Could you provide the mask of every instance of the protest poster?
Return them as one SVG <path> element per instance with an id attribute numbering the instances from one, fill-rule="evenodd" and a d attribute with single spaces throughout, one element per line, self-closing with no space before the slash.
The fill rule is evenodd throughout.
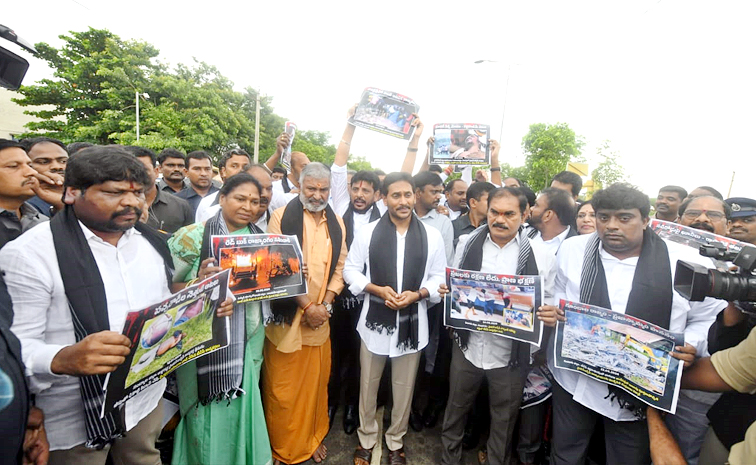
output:
<path id="1" fill-rule="evenodd" d="M 247 235 L 211 236 L 212 250 L 221 268 L 230 270 L 229 286 L 238 303 L 290 297 L 307 293 L 307 284 L 302 271 L 303 256 L 297 237 L 271 234 L 260 234 L 258 235 Z"/>
<path id="2" fill-rule="evenodd" d="M 107 410 L 121 407 L 126 401 L 162 379 L 177 368 L 188 362 L 227 346 L 227 319 L 216 317 L 217 309 L 227 298 L 229 271 L 222 271 L 174 294 L 164 301 L 139 311 L 128 312 L 122 334 L 131 340 L 131 352 L 123 363 L 107 377 L 102 415 Z"/>
<path id="3" fill-rule="evenodd" d="M 394 92 L 368 87 L 363 92 L 354 116 L 349 119 L 350 124 L 399 138 L 409 140 L 414 132 L 414 128 L 411 124 L 414 118 L 413 114 L 419 112 L 419 106 L 410 98 Z"/>
<path id="4" fill-rule="evenodd" d="M 675 223 L 656 219 L 652 219 L 648 225 L 661 238 L 693 248 L 698 251 L 701 245 L 707 245 L 717 244 L 725 246 L 729 252 L 738 253 L 745 246 L 750 245 L 743 242 L 707 231 L 701 230 Z M 729 268 L 728 264 L 722 261 L 711 258 L 716 268 L 726 270 Z"/>
<path id="5" fill-rule="evenodd" d="M 433 149 L 429 155 L 429 164 L 450 165 L 490 165 L 490 125 L 467 123 L 443 123 L 434 125 L 433 135 L 434 139 Z"/>
<path id="6" fill-rule="evenodd" d="M 684 345 L 683 333 L 674 333 L 634 317 L 591 305 L 561 300 L 559 306 L 564 312 L 567 321 L 557 323 L 554 350 L 554 359 L 556 368 L 571 370 L 601 382 L 621 388 L 638 399 L 658 409 L 675 414 L 682 373 L 681 363 L 670 355 L 675 347 Z"/>
<path id="7" fill-rule="evenodd" d="M 293 144 L 297 127 L 296 124 L 288 120 L 285 124 L 284 132 L 289 135 L 289 144 L 281 156 L 280 161 L 281 165 L 288 171 L 291 171 L 291 148 Z"/>
<path id="8" fill-rule="evenodd" d="M 539 346 L 542 335 L 542 323 L 536 316 L 536 311 L 543 301 L 542 280 L 540 276 L 514 276 L 455 269 L 446 267 L 446 283 L 450 291 L 445 298 L 445 325 L 453 328 L 497 334 L 505 337 Z"/>

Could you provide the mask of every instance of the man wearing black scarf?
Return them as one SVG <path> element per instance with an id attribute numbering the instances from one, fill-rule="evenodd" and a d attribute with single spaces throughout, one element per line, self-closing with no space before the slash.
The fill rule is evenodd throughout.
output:
<path id="1" fill-rule="evenodd" d="M 572 238 L 563 243 L 557 256 L 557 272 L 554 301 L 561 299 L 591 304 L 636 317 L 674 332 L 685 332 L 685 347 L 676 347 L 672 355 L 688 363 L 705 350 L 707 330 L 714 316 L 722 308 L 721 301 L 710 299 L 700 302 L 689 302 L 672 289 L 673 271 L 679 259 L 711 266 L 709 259 L 699 256 L 696 250 L 663 240 L 648 228 L 650 204 L 647 196 L 635 188 L 625 184 L 615 184 L 594 194 L 592 201 L 596 214 L 597 232 Z M 645 405 L 619 388 L 615 388 L 572 371 L 554 368 L 553 336 L 547 354 L 550 369 L 556 380 L 553 387 L 554 432 L 551 459 L 554 464 L 561 465 L 585 463 L 588 445 L 597 422 L 601 421 L 605 430 L 606 463 L 650 464 L 649 437 Z M 545 324 L 552 325 L 565 317 L 556 307 L 543 306 L 539 316 Z"/>
<path id="2" fill-rule="evenodd" d="M 365 294 L 357 330 L 361 338 L 360 357 L 361 368 L 359 402 L 360 426 L 358 432 L 360 444 L 354 455 L 355 464 L 366 465 L 370 463 L 373 448 L 380 440 L 376 412 L 377 392 L 387 357 L 391 357 L 393 403 L 391 424 L 386 430 L 386 442 L 389 449 L 389 460 L 393 465 L 406 463 L 403 439 L 407 429 L 415 379 L 422 349 L 428 344 L 428 302 L 439 302 L 438 289 L 444 279 L 446 260 L 443 240 L 439 232 L 421 222 L 413 212 L 415 187 L 408 173 L 391 173 L 385 178 L 382 190 L 388 214 L 361 229 L 354 239 L 344 270 L 344 277 L 354 295 Z"/>
<path id="3" fill-rule="evenodd" d="M 509 464 L 511 456 L 511 439 L 522 397 L 522 392 L 530 361 L 530 355 L 537 347 L 495 334 L 456 330 L 451 362 L 449 402 L 446 407 L 442 435 L 443 450 L 441 464 L 446 465 L 462 464 L 462 441 L 466 420 L 484 378 L 488 380 L 491 417 L 490 433 L 487 444 L 488 462 L 494 464 Z M 551 302 L 555 272 L 555 257 L 544 245 L 533 244 L 521 228 L 527 207 L 527 198 L 516 189 L 506 187 L 493 190 L 489 194 L 487 215 L 484 224 L 471 233 L 460 237 L 453 266 L 459 269 L 509 275 L 539 275 L 543 277 L 542 289 L 547 302 Z M 445 283 L 440 290 L 445 294 L 448 290 Z"/>

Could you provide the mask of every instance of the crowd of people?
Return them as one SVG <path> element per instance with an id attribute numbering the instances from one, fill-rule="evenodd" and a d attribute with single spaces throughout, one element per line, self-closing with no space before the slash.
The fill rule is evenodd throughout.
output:
<path id="1" fill-rule="evenodd" d="M 442 454 L 429 460 L 447 465 L 463 463 L 463 450 L 479 447 L 479 463 L 502 464 L 739 464 L 756 463 L 756 400 L 755 335 L 751 318 L 736 303 L 709 298 L 693 303 L 672 289 L 678 259 L 713 267 L 696 249 L 660 238 L 648 226 L 652 217 L 756 244 L 756 199 L 724 197 L 709 186 L 690 190 L 671 185 L 660 188 L 652 211 L 648 195 L 626 183 L 613 184 L 581 201 L 582 178 L 567 171 L 555 175 L 550 186 L 536 192 L 519 179 L 500 176 L 498 142 L 490 139 L 491 171 L 463 168 L 461 178 L 451 176 L 454 168 L 423 165 L 414 171 L 424 123 L 416 116 L 403 165 L 397 172 L 351 171 L 347 167 L 355 126 L 346 124 L 331 167 L 309 160 L 305 153 L 292 151 L 289 170 L 278 165 L 291 140 L 285 132 L 278 137 L 275 153 L 263 164 L 256 163 L 240 148 L 223 153 L 215 169 L 209 152 L 166 149 L 157 154 L 147 148 L 61 142 L 47 137 L 0 141 L 0 388 L 3 463 L 66 464 L 160 464 L 167 458 L 155 447 L 162 432 L 174 438 L 168 454 L 173 464 L 293 464 L 328 460 L 324 441 L 341 410 L 340 428 L 356 436 L 353 465 L 369 465 L 384 439 L 390 465 L 412 463 L 413 452 L 404 447 L 407 433 L 441 425 Z M 290 298 L 240 304 L 227 299 L 217 312 L 230 320 L 229 346 L 178 368 L 173 376 L 138 393 L 120 409 L 102 411 L 105 376 L 126 361 L 131 341 L 121 334 L 127 313 L 167 299 L 172 293 L 222 270 L 211 249 L 210 236 L 265 233 L 297 236 L 303 255 L 308 293 Z M 686 336 L 672 354 L 686 366 L 675 415 L 663 413 L 582 374 L 554 367 L 554 326 L 564 318 L 559 299 L 595 305 L 633 316 Z M 540 348 L 496 334 L 445 328 L 446 267 L 487 273 L 541 276 L 545 299 L 536 314 L 546 327 Z M 551 399 L 526 409 L 520 409 L 527 375 L 534 368 L 552 372 Z M 164 421 L 166 390 L 179 398 L 175 421 Z M 380 406 L 391 412 L 380 431 Z"/>

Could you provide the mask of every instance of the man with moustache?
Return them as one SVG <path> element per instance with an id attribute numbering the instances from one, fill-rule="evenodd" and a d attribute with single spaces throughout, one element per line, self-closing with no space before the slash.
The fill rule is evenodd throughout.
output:
<path id="1" fill-rule="evenodd" d="M 444 188 L 444 195 L 446 199 L 446 205 L 449 211 L 449 217 L 452 221 L 456 220 L 459 216 L 467 211 L 468 207 L 466 199 L 466 193 L 468 189 L 468 186 L 466 182 L 460 179 L 454 179 L 456 180 L 449 181 Z"/>
<path id="2" fill-rule="evenodd" d="M 686 190 L 679 186 L 669 185 L 661 188 L 659 191 L 655 206 L 656 213 L 654 218 L 661 220 L 673 222 L 677 221 L 679 207 L 688 194 Z"/>
<path id="3" fill-rule="evenodd" d="M 330 322 L 332 334 L 332 361 L 328 400 L 329 404 L 329 423 L 333 423 L 343 392 L 345 404 L 343 415 L 343 427 L 346 434 L 352 435 L 359 425 L 358 409 L 360 369 L 359 361 L 360 339 L 356 330 L 364 295 L 360 294 L 354 295 L 346 286 L 334 302 L 334 312 Z M 343 218 L 346 231 L 346 246 L 349 251 L 354 239 L 361 229 L 380 218 L 383 212 L 376 200 L 381 181 L 373 171 L 359 171 L 348 180 L 347 164 L 350 146 L 355 132 L 355 126 L 347 123 L 337 150 L 331 170 L 331 180 L 332 184 L 331 199 L 334 211 Z"/>
<path id="4" fill-rule="evenodd" d="M 731 216 L 728 231 L 728 237 L 752 244 L 756 244 L 756 200 L 742 197 L 728 198 L 726 202 L 731 208 Z"/>
<path id="5" fill-rule="evenodd" d="M 231 149 L 223 154 L 218 164 L 219 168 L 219 174 L 223 182 L 230 177 L 243 171 L 252 164 L 251 158 L 247 152 L 241 149 Z M 207 215 L 206 209 L 213 205 L 218 205 L 218 198 L 219 192 L 215 191 L 202 198 L 197 207 L 195 214 L 197 222 L 203 221 L 214 215 L 215 210 L 212 215 Z"/>
<path id="6" fill-rule="evenodd" d="M 186 164 L 186 154 L 176 149 L 166 148 L 161 151 L 158 157 L 158 161 L 160 166 L 160 170 L 163 176 L 157 183 L 159 189 L 164 192 L 172 194 L 176 194 L 182 191 L 187 185 L 185 172 Z"/>
<path id="7" fill-rule="evenodd" d="M 31 166 L 35 171 L 56 181 L 58 183 L 39 182 L 35 189 L 36 196 L 28 201 L 45 216 L 50 217 L 56 212 L 63 209 L 62 195 L 63 191 L 63 179 L 69 155 L 65 145 L 59 140 L 46 137 L 38 137 L 24 140 L 22 142 L 31 160 Z"/>
<path id="8" fill-rule="evenodd" d="M 85 148 L 69 160 L 64 189 L 65 208 L 49 221 L 34 228 L 0 251 L 0 267 L 5 275 L 15 312 L 12 329 L 21 342 L 30 390 L 36 394 L 36 404 L 45 411 L 50 450 L 50 464 L 105 464 L 109 454 L 115 463 L 160 463 L 160 455 L 154 445 L 162 425 L 161 397 L 165 387 L 165 380 L 150 386 L 128 401 L 123 412 L 106 410 L 104 417 L 99 416 L 104 397 L 104 375 L 116 369 L 130 352 L 130 341 L 121 334 L 127 312 L 154 304 L 170 296 L 172 259 L 163 238 L 150 228 L 138 222 L 144 206 L 144 190 L 152 181 L 141 162 L 119 146 Z"/>
<path id="9" fill-rule="evenodd" d="M 195 214 L 201 200 L 208 195 L 220 190 L 212 184 L 213 170 L 213 166 L 212 159 L 208 153 L 204 151 L 194 151 L 187 154 L 186 161 L 186 166 L 184 172 L 189 181 L 189 185 L 176 195 L 189 203 Z"/>
<path id="10" fill-rule="evenodd" d="M 381 188 L 388 213 L 377 221 L 364 226 L 355 237 L 345 268 L 345 279 L 354 295 L 367 294 L 362 306 L 357 330 L 361 338 L 360 355 L 361 367 L 359 401 L 360 426 L 358 432 L 360 443 L 354 455 L 355 465 L 370 465 L 374 446 L 380 443 L 378 422 L 376 418 L 377 392 L 387 358 L 391 359 L 391 370 L 393 402 L 391 424 L 385 432 L 390 464 L 407 464 L 403 438 L 407 430 L 415 380 L 422 350 L 428 344 L 429 336 L 427 302 L 439 302 L 438 287 L 444 282 L 446 261 L 443 240 L 439 232 L 421 221 L 413 213 L 416 190 L 409 173 L 391 173 L 385 179 Z"/>
<path id="11" fill-rule="evenodd" d="M 713 196 L 700 196 L 687 200 L 680 206 L 678 222 L 683 225 L 725 236 L 727 233 L 728 221 L 730 220 L 731 208 L 725 201 Z"/>
<path id="12" fill-rule="evenodd" d="M 490 434 L 487 445 L 488 461 L 492 463 L 508 464 L 512 454 L 510 444 L 530 360 L 531 346 L 499 335 L 455 330 L 456 343 L 452 355 L 449 400 L 444 418 L 442 435 L 443 453 L 441 463 L 447 465 L 462 463 L 462 442 L 466 420 L 484 378 L 488 380 L 491 416 Z M 491 191 L 488 196 L 487 220 L 485 225 L 460 238 L 455 256 L 454 266 L 459 269 L 511 275 L 540 275 L 544 278 L 543 287 L 547 302 L 551 303 L 555 272 L 555 257 L 547 248 L 530 240 L 524 232 L 520 232 L 527 206 L 527 200 L 517 188 L 503 187 Z M 444 283 L 441 288 L 442 293 L 449 292 L 448 288 Z"/>
<path id="13" fill-rule="evenodd" d="M 528 237 L 536 243 L 542 244 L 555 255 L 565 239 L 578 235 L 576 229 L 570 226 L 575 222 L 575 203 L 567 191 L 554 187 L 550 187 L 541 192 L 530 211 L 529 225 L 534 229 L 528 230 Z"/>
<path id="14" fill-rule="evenodd" d="M 30 160 L 23 146 L 19 142 L 4 139 L 0 139 L 0 247 L 11 241 L 38 224 L 47 220 L 38 210 L 27 201 L 36 195 L 34 189 L 39 185 L 35 177 L 37 173 L 31 166 Z"/>
<path id="15" fill-rule="evenodd" d="M 266 335 L 262 373 L 262 394 L 273 457 L 277 462 L 289 464 L 300 463 L 312 458 L 317 464 L 325 459 L 328 451 L 322 442 L 329 430 L 327 392 L 331 360 L 330 331 L 329 319 L 332 313 L 333 301 L 343 288 L 342 272 L 347 253 L 343 223 L 328 204 L 331 174 L 329 168 L 320 163 L 310 163 L 301 171 L 299 195 L 283 207 L 273 212 L 267 231 L 273 234 L 297 235 L 302 248 L 303 258 L 308 267 L 307 294 L 295 297 L 270 301 L 270 309 L 266 311 Z"/>

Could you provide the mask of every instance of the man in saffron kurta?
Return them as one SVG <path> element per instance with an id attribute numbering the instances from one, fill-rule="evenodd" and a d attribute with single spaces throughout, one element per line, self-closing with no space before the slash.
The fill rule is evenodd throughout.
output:
<path id="1" fill-rule="evenodd" d="M 272 301 L 266 316 L 266 336 L 262 374 L 263 402 L 274 460 L 287 464 L 301 463 L 311 458 L 318 463 L 326 457 L 326 447 L 321 444 L 329 429 L 327 392 L 331 360 L 329 320 L 333 301 L 343 288 L 342 272 L 347 253 L 344 224 L 328 205 L 330 186 L 330 170 L 320 163 L 312 163 L 303 169 L 300 181 L 301 195 L 272 214 L 267 233 L 297 235 L 303 250 L 303 257 L 308 269 L 308 294 L 289 299 Z"/>

